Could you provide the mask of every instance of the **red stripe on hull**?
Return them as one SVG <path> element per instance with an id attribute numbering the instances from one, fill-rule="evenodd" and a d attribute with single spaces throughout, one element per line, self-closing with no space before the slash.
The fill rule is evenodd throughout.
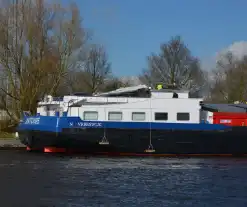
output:
<path id="1" fill-rule="evenodd" d="M 235 154 L 177 154 L 157 153 L 135 153 L 115 152 L 93 152 L 95 153 L 84 152 L 79 150 L 67 149 L 63 148 L 47 147 L 42 150 L 35 150 L 28 147 L 27 146 L 27 151 L 39 151 L 47 153 L 54 153 L 77 154 L 94 155 L 98 156 L 97 155 L 115 156 L 142 157 L 234 157 L 238 156 L 239 157 L 243 157 L 247 156 L 247 154 L 233 155 Z"/>
<path id="2" fill-rule="evenodd" d="M 37 148 L 34 148 L 26 147 L 26 151 L 33 152 L 37 152 L 35 151 L 39 152 L 40 150 L 40 152 L 44 150 L 42 150 Z"/>
<path id="3" fill-rule="evenodd" d="M 66 153 L 66 149 L 64 148 L 49 147 L 45 147 L 44 150 L 45 153 Z"/>
<path id="4" fill-rule="evenodd" d="M 28 151 L 31 151 L 31 148 L 30 147 L 26 147 L 27 152 Z"/>

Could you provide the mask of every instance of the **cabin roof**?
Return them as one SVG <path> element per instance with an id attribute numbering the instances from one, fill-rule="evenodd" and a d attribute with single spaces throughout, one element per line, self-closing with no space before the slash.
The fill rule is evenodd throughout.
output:
<path id="1" fill-rule="evenodd" d="M 206 103 L 202 104 L 202 109 L 215 111 L 222 112 L 246 112 L 247 108 L 247 105 L 245 104 L 211 104 Z"/>
<path id="2" fill-rule="evenodd" d="M 158 90 L 156 89 L 152 89 L 151 92 L 164 92 L 164 93 L 168 92 L 183 93 L 189 93 L 189 90 L 185 90 L 171 89 L 162 89 Z"/>
<path id="3" fill-rule="evenodd" d="M 113 95 L 113 94 L 117 95 L 126 93 L 133 92 L 143 89 L 148 89 L 152 92 L 167 93 L 167 92 L 184 93 L 189 93 L 189 91 L 187 90 L 170 89 L 168 89 L 166 88 L 158 90 L 156 89 L 149 89 L 151 88 L 145 85 L 136 85 L 138 86 L 125 87 L 119 88 L 119 89 L 103 93 L 95 94 L 94 95 L 94 96 L 98 96 Z"/>
<path id="4" fill-rule="evenodd" d="M 242 103 L 238 104 L 231 104 L 231 106 L 233 106 L 241 108 L 247 110 L 247 104 L 243 104 Z"/>
<path id="5" fill-rule="evenodd" d="M 116 90 L 111 91 L 104 93 L 95 94 L 94 96 L 103 96 L 113 94 L 120 94 L 136 91 L 142 89 L 147 89 L 149 88 L 145 85 L 137 85 L 139 86 L 124 87 L 120 88 Z"/>

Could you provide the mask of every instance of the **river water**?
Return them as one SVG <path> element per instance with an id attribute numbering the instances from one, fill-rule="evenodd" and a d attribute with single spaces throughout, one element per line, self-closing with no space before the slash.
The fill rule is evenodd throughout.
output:
<path id="1" fill-rule="evenodd" d="M 64 207 L 73 207 L 116 206 L 142 206 L 149 207 L 169 206 L 167 207 L 179 206 L 183 207 L 190 206 L 194 206 L 198 207 L 202 206 L 243 207 L 247 207 L 247 159 L 236 159 L 232 158 L 216 159 L 201 159 L 151 158 L 117 158 L 95 157 L 65 157 L 40 154 L 34 154 L 22 151 L 0 151 L 0 178 L 1 184 L 0 201 L 2 207 Z"/>

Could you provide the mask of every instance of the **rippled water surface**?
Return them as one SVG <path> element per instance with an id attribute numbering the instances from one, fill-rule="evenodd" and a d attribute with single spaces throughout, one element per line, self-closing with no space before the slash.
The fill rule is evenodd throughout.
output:
<path id="1" fill-rule="evenodd" d="M 155 207 L 162 206 L 197 206 L 218 206 L 247 207 L 247 159 L 198 159 L 152 158 L 129 158 L 79 157 L 62 157 L 22 152 L 10 152 L 0 151 L 0 172 L 1 190 L 0 195 L 1 207 L 28 207 L 39 207 L 81 206 L 79 207 L 94 206 L 151 206 Z"/>

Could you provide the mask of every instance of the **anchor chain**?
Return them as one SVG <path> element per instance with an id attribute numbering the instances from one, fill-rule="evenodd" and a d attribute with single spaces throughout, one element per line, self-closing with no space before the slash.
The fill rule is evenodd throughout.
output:
<path id="1" fill-rule="evenodd" d="M 150 153 L 154 153 L 155 151 L 155 150 L 152 144 L 152 128 L 151 123 L 152 119 L 151 121 L 151 117 L 150 115 L 149 129 L 149 145 L 148 149 L 145 150 L 145 152 Z M 151 110 L 151 99 L 150 101 L 150 112 Z"/>

